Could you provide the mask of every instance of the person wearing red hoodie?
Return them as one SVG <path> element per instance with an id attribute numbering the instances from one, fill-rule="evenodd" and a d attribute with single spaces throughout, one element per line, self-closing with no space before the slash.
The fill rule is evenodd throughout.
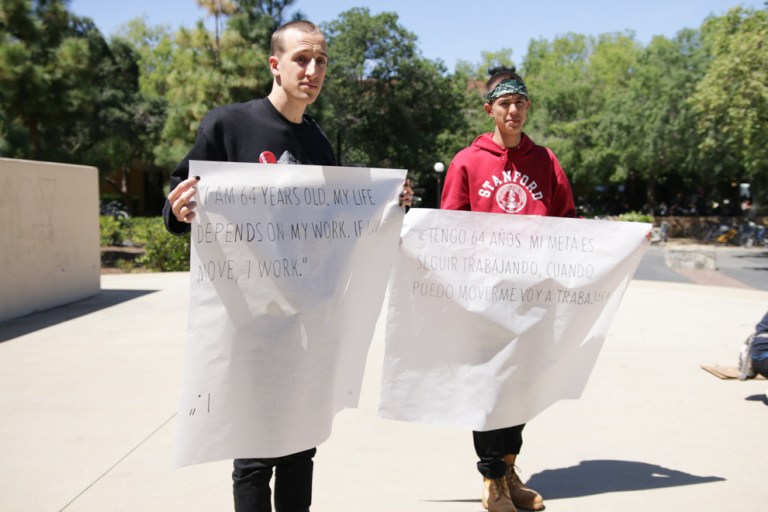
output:
<path id="1" fill-rule="evenodd" d="M 543 216 L 575 217 L 575 207 L 570 184 L 555 155 L 549 148 L 535 144 L 523 131 L 530 104 L 527 88 L 522 78 L 511 70 L 503 70 L 493 74 L 486 84 L 487 98 L 484 108 L 495 124 L 494 132 L 479 135 L 471 145 L 455 155 L 447 171 L 441 201 L 441 208 L 446 209 Z M 530 510 L 543 510 L 544 504 L 541 495 L 523 484 L 515 470 L 515 461 L 522 445 L 522 432 L 525 424 L 500 429 L 473 433 L 475 449 L 479 460 L 476 467 L 483 476 L 484 487 L 482 505 L 491 512 L 515 512 L 518 507 Z"/>

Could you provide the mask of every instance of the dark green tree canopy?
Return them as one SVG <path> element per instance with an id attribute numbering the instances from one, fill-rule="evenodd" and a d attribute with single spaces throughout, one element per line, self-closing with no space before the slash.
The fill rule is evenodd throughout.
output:
<path id="1" fill-rule="evenodd" d="M 430 170 L 443 151 L 438 141 L 442 133 L 451 130 L 460 130 L 466 121 L 449 108 L 439 108 L 438 105 L 456 105 L 463 101 L 462 94 L 455 88 L 442 63 L 423 58 L 418 50 L 416 36 L 400 25 L 396 14 L 387 12 L 372 16 L 367 9 L 357 8 L 342 13 L 337 20 L 324 26 L 329 45 L 329 67 L 323 94 L 319 103 L 318 116 L 332 139 L 336 141 L 340 159 L 343 164 L 406 168 L 417 177 L 423 172 Z"/>
<path id="2" fill-rule="evenodd" d="M 512 48 L 488 49 L 477 63 L 460 62 L 450 74 L 442 62 L 423 58 L 417 36 L 403 26 L 395 13 L 352 8 L 323 26 L 329 45 L 329 67 L 322 95 L 309 109 L 329 136 L 343 165 L 407 168 L 416 185 L 435 195 L 434 162 L 448 163 L 455 153 L 493 125 L 483 111 L 483 85 L 490 67 L 514 65 L 527 81 L 532 103 L 525 129 L 535 141 L 554 149 L 580 198 L 605 212 L 652 209 L 660 202 L 698 204 L 738 203 L 732 184 L 750 182 L 755 204 L 765 204 L 768 179 L 768 11 L 738 7 L 669 38 L 660 36 L 642 45 L 631 32 L 590 35 L 570 33 L 555 38 L 530 40 L 526 53 L 514 59 Z M 215 106 L 268 95 L 273 81 L 267 65 L 271 34 L 280 24 L 303 17 L 297 0 L 189 0 L 189 9 L 200 9 L 200 23 L 173 31 L 136 18 L 107 41 L 90 20 L 70 13 L 67 0 L 0 0 L 0 156 L 97 165 L 117 191 L 125 194 L 129 174 L 137 168 L 170 171 L 187 152 L 203 117 Z M 209 15 L 216 21 L 212 31 L 202 21 Z"/>

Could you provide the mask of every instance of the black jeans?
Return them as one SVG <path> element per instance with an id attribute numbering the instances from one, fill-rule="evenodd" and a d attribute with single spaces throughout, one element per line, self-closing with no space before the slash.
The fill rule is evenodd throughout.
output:
<path id="1" fill-rule="evenodd" d="M 312 501 L 313 456 L 317 453 L 315 448 L 298 453 L 276 458 L 234 459 L 233 486 L 235 512 L 272 512 L 270 482 L 274 469 L 275 479 L 275 487 L 274 498 L 276 512 L 308 512 Z"/>
<path id="2" fill-rule="evenodd" d="M 476 453 L 479 459 L 477 466 L 478 470 L 485 478 L 496 479 L 503 477 L 506 471 L 506 464 L 503 459 L 504 455 L 519 454 L 523 442 L 522 434 L 525 424 L 482 432 L 473 431 L 474 444 Z"/>

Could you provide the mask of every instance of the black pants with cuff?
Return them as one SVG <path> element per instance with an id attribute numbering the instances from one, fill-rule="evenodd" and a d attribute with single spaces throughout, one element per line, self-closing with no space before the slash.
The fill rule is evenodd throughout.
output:
<path id="1" fill-rule="evenodd" d="M 277 458 L 235 459 L 232 477 L 235 508 L 235 512 L 272 512 L 270 480 L 275 472 L 274 499 L 276 512 L 308 512 L 312 501 L 313 458 L 316 453 L 316 448 Z"/>
<path id="2" fill-rule="evenodd" d="M 485 478 L 496 479 L 503 477 L 506 471 L 506 464 L 503 459 L 504 455 L 519 454 L 523 442 L 522 434 L 525 424 L 482 432 L 473 431 L 474 444 L 476 453 L 479 459 L 477 466 L 478 470 Z"/>

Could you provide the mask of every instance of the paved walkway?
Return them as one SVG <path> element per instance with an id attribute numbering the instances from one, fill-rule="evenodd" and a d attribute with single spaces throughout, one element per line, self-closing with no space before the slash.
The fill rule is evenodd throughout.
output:
<path id="1" fill-rule="evenodd" d="M 765 434 L 768 430 L 767 381 L 721 380 L 699 368 L 703 364 L 733 365 L 740 344 L 767 308 L 768 292 L 738 288 L 635 280 L 631 283 L 582 399 L 557 403 L 529 424 L 520 463 L 524 478 L 544 494 L 549 512 L 610 511 L 617 512 L 762 510 L 768 463 L 765 453 Z M 97 297 L 51 311 L 0 324 L 0 510 L 4 512 L 182 512 L 231 510 L 230 462 L 206 464 L 175 471 L 169 468 L 183 351 L 188 287 L 186 273 L 102 275 L 102 293 Z M 376 413 L 383 346 L 383 325 L 381 320 L 370 353 L 360 408 L 338 414 L 331 439 L 320 447 L 316 462 L 314 512 L 482 512 L 470 433 L 459 430 L 381 420 Z"/>

